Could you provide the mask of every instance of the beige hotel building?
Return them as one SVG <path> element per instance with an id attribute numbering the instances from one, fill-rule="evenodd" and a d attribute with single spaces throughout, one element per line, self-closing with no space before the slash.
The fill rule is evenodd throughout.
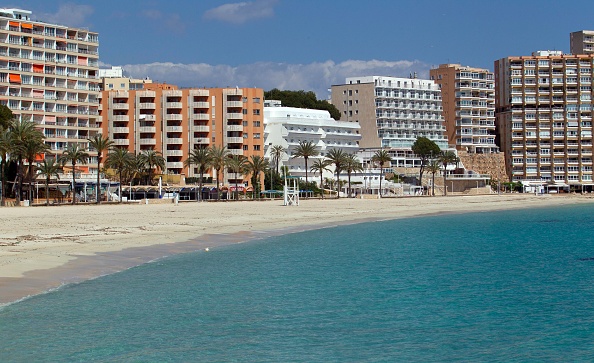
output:
<path id="1" fill-rule="evenodd" d="M 36 123 L 45 136 L 46 143 L 54 155 L 59 156 L 69 145 L 76 144 L 88 149 L 88 140 L 101 131 L 101 118 L 98 111 L 99 103 L 98 48 L 98 34 L 92 31 L 30 20 L 32 13 L 26 10 L 14 9 L 0 9 L 0 103 L 7 106 L 19 120 L 31 120 Z M 91 159 L 88 164 L 80 166 L 82 173 L 96 173 L 96 154 L 91 153 Z"/>
<path id="2" fill-rule="evenodd" d="M 441 90 L 443 113 L 449 143 L 455 145 L 456 149 L 473 153 L 493 153 L 499 150 L 495 143 L 495 87 L 494 74 L 490 70 L 463 66 L 459 64 L 442 64 L 430 70 L 430 79 L 436 82 Z"/>
<path id="3" fill-rule="evenodd" d="M 501 147 L 505 153 L 507 174 L 515 181 L 530 181 L 537 183 L 555 184 L 562 187 L 592 185 L 592 76 L 594 65 L 594 55 L 567 55 L 557 51 L 538 51 L 529 56 L 507 57 L 495 61 L 496 107 L 496 121 L 500 135 Z"/>
<path id="4" fill-rule="evenodd" d="M 188 168 L 183 165 L 192 149 L 214 146 L 225 146 L 231 154 L 249 157 L 253 155 L 264 156 L 264 97 L 263 90 L 258 88 L 197 88 L 181 89 L 174 85 L 151 83 L 144 83 L 141 89 L 130 90 L 125 88 L 109 90 L 109 85 L 122 80 L 105 78 L 103 84 L 107 90 L 102 91 L 101 106 L 101 115 L 103 119 L 103 133 L 119 147 L 128 149 L 134 155 L 146 150 L 154 150 L 161 152 L 166 161 L 166 169 L 163 173 L 193 177 L 199 176 L 196 167 Z M 224 172 L 222 184 L 235 184 L 235 174 Z M 244 183 L 244 176 L 238 174 L 238 183 Z M 216 177 L 212 171 L 204 176 Z"/>

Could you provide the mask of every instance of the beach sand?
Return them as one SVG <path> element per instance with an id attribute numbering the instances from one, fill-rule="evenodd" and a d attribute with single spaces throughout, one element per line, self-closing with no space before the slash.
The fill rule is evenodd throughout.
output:
<path id="1" fill-rule="evenodd" d="M 0 208 L 0 217 L 3 222 L 0 226 L 0 305 L 67 284 L 115 272 L 172 254 L 194 251 L 275 235 L 335 225 L 376 220 L 401 218 L 432 214 L 472 212 L 541 207 L 594 202 L 594 198 L 576 195 L 551 195 L 508 194 L 502 195 L 365 199 L 302 200 L 299 206 L 283 206 L 280 200 L 233 202 L 181 202 L 177 204 L 123 204 Z"/>

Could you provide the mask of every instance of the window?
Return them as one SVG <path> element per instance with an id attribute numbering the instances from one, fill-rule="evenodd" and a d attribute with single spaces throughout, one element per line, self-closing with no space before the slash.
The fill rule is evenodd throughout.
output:
<path id="1" fill-rule="evenodd" d="M 248 145 L 243 145 L 243 150 L 247 151 L 248 149 Z"/>
<path id="2" fill-rule="evenodd" d="M 253 99 L 253 103 L 260 103 L 260 98 L 258 97 L 254 97 Z"/>
<path id="3" fill-rule="evenodd" d="M 253 111 L 253 115 L 260 115 L 260 109 L 254 109 Z"/>
<path id="4" fill-rule="evenodd" d="M 243 97 L 242 100 L 243 103 L 246 103 L 247 101 L 247 97 Z"/>
<path id="5" fill-rule="evenodd" d="M 248 110 L 247 109 L 243 109 L 242 112 L 242 114 L 247 115 L 248 114 Z"/>
<path id="6" fill-rule="evenodd" d="M 108 88 L 113 89 L 113 84 L 108 84 Z"/>
<path id="7" fill-rule="evenodd" d="M 260 125 L 260 121 L 254 121 L 253 123 L 253 127 L 260 127 L 261 123 Z"/>
<path id="8" fill-rule="evenodd" d="M 243 120 L 242 125 L 245 127 L 249 126 L 248 125 L 248 121 L 247 120 Z"/>
<path id="9" fill-rule="evenodd" d="M 125 88 L 125 83 L 121 83 L 120 86 L 121 88 Z"/>
<path id="10" fill-rule="evenodd" d="M 248 133 L 243 133 L 243 138 L 246 139 L 248 138 Z"/>
<path id="11" fill-rule="evenodd" d="M 254 151 L 260 151 L 260 145 L 254 145 Z"/>
<path id="12" fill-rule="evenodd" d="M 254 133 L 254 139 L 260 139 L 261 134 L 259 133 Z"/>

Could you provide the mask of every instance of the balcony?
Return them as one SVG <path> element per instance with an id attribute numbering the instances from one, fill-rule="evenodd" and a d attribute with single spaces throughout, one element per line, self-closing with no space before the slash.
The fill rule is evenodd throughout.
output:
<path id="1" fill-rule="evenodd" d="M 192 131 L 197 132 L 210 132 L 210 127 L 208 126 L 193 126 L 192 129 Z"/>
<path id="2" fill-rule="evenodd" d="M 236 131 L 243 132 L 243 126 L 241 125 L 227 125 L 227 131 Z"/>
<path id="3" fill-rule="evenodd" d="M 129 109 L 129 105 L 126 103 L 116 103 L 112 104 L 112 109 L 117 110 L 127 110 Z"/>
<path id="4" fill-rule="evenodd" d="M 227 113 L 226 115 L 227 119 L 237 119 L 241 120 L 243 117 L 244 116 L 240 113 Z"/>
<path id="5" fill-rule="evenodd" d="M 111 121 L 129 121 L 129 116 L 127 115 L 113 115 L 111 119 L 113 120 Z"/>
<path id="6" fill-rule="evenodd" d="M 192 108 L 209 108 L 209 102 L 192 102 L 191 105 Z"/>
<path id="7" fill-rule="evenodd" d="M 181 121 L 182 119 L 182 115 L 180 114 L 166 114 L 165 118 L 166 120 L 170 120 Z"/>
<path id="8" fill-rule="evenodd" d="M 184 167 L 183 162 L 167 162 L 166 165 L 167 168 L 170 169 L 180 169 Z"/>
<path id="9" fill-rule="evenodd" d="M 119 146 L 128 146 L 130 143 L 131 142 L 127 139 L 115 139 L 111 141 L 113 141 L 114 145 Z"/>
<path id="10" fill-rule="evenodd" d="M 228 150 L 231 155 L 243 155 L 243 150 L 241 149 L 228 149 Z"/>
<path id="11" fill-rule="evenodd" d="M 195 144 L 210 144 L 210 139 L 208 138 L 194 138 L 193 140 Z"/>
<path id="12" fill-rule="evenodd" d="M 167 126 L 166 129 L 167 132 L 182 132 L 183 130 L 182 126 Z"/>
<path id="13" fill-rule="evenodd" d="M 129 133 L 129 127 L 113 127 L 113 133 Z"/>
<path id="14" fill-rule="evenodd" d="M 148 98 L 152 98 L 156 97 L 156 92 L 154 91 L 138 91 L 137 94 L 138 97 L 142 97 L 142 98 L 146 97 Z"/>
<path id="15" fill-rule="evenodd" d="M 183 139 L 181 138 L 167 138 L 166 141 L 167 144 L 183 144 Z"/>
<path id="16" fill-rule="evenodd" d="M 141 126 L 140 128 L 139 126 L 139 132 L 142 133 L 156 133 L 156 127 L 145 126 Z"/>
<path id="17" fill-rule="evenodd" d="M 154 109 L 156 108 L 156 104 L 154 103 L 139 103 L 139 109 Z"/>
<path id="18" fill-rule="evenodd" d="M 191 119 L 194 120 L 204 120 L 208 121 L 210 117 L 209 118 L 209 114 L 205 113 L 201 114 L 191 114 Z"/>
<path id="19" fill-rule="evenodd" d="M 226 103 L 226 107 L 241 108 L 243 107 L 243 102 L 241 101 L 227 101 Z"/>
<path id="20" fill-rule="evenodd" d="M 156 145 L 156 140 L 151 138 L 140 138 L 139 140 L 139 144 L 142 145 Z"/>
<path id="21" fill-rule="evenodd" d="M 239 144 L 243 144 L 243 137 L 227 137 L 227 143 Z"/>
<path id="22" fill-rule="evenodd" d="M 166 150 L 166 156 L 183 156 L 183 151 L 181 150 Z"/>
<path id="23" fill-rule="evenodd" d="M 140 120 L 151 121 L 156 121 L 156 115 L 150 114 L 140 114 L 139 117 Z"/>
<path id="24" fill-rule="evenodd" d="M 183 107 L 181 102 L 166 102 L 166 108 L 173 109 L 181 109 Z"/>
<path id="25" fill-rule="evenodd" d="M 205 89 L 192 89 L 189 91 L 189 95 L 192 96 L 209 96 L 209 90 Z"/>

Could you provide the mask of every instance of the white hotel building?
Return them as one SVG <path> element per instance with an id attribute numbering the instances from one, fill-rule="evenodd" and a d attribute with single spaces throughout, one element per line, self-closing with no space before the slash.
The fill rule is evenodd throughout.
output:
<path id="1" fill-rule="evenodd" d="M 31 11 L 16 9 L 0 9 L 0 103 L 7 106 L 18 119 L 34 121 L 44 134 L 46 143 L 57 156 L 70 145 L 77 144 L 88 149 L 87 138 L 91 138 L 101 131 L 101 119 L 99 115 L 98 34 L 92 31 L 31 20 Z M 91 153 L 91 159 L 88 164 L 79 166 L 83 173 L 96 173 L 96 154 Z"/>
<path id="2" fill-rule="evenodd" d="M 366 149 L 375 149 L 384 148 L 392 155 L 392 167 L 415 167 L 420 166 L 420 160 L 414 156 L 411 147 L 418 137 L 426 137 L 433 141 L 442 149 L 448 148 L 448 141 L 445 132 L 444 120 L 442 116 L 442 103 L 440 87 L 433 81 L 414 78 L 402 78 L 378 76 L 347 77 L 345 84 L 333 85 L 331 91 L 332 102 L 342 113 L 341 121 L 360 124 L 362 137 L 360 147 Z"/>
<path id="3" fill-rule="evenodd" d="M 286 151 L 280 164 L 289 167 L 290 175 L 305 177 L 305 171 L 304 158 L 291 158 L 294 151 L 301 141 L 313 142 L 321 154 L 316 158 L 323 158 L 330 149 L 342 149 L 345 153 L 354 154 L 358 152 L 361 138 L 359 123 L 337 121 L 331 118 L 328 111 L 287 107 L 283 107 L 279 101 L 265 101 L 264 113 L 265 135 L 265 157 L 270 159 L 270 146 L 281 145 Z M 307 166 L 311 166 L 315 158 L 310 158 Z M 315 180 L 310 170 L 308 174 L 311 181 Z M 323 177 L 332 177 L 331 173 L 329 172 Z"/>

